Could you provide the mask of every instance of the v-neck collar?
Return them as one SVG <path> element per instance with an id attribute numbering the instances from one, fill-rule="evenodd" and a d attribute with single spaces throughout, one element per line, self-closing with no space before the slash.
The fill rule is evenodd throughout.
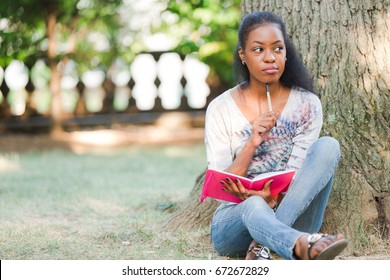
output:
<path id="1" fill-rule="evenodd" d="M 232 95 L 233 91 L 236 88 L 231 88 L 228 92 L 228 98 L 229 102 L 233 104 L 233 107 L 241 118 L 243 119 L 246 124 L 248 124 L 252 125 L 252 124 L 243 113 L 237 104 Z M 282 113 L 281 111 L 280 117 L 284 114 L 285 110 L 289 105 L 292 99 L 291 95 L 295 94 L 295 89 L 296 88 L 292 87 L 287 101 L 284 107 Z"/>

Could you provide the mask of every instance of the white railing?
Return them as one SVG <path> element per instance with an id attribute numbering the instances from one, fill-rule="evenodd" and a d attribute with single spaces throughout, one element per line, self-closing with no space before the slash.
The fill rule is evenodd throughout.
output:
<path id="1" fill-rule="evenodd" d="M 207 105 L 207 98 L 211 92 L 206 80 L 209 73 L 209 67 L 192 56 L 182 56 L 173 52 L 140 53 L 129 66 L 119 60 L 114 63 L 107 73 L 99 69 L 93 69 L 81 75 L 77 74 L 76 65 L 72 62 L 68 63 L 64 69 L 61 87 L 62 106 L 65 113 L 74 116 L 111 113 L 120 114 L 143 112 L 181 111 L 203 110 Z M 50 115 L 50 107 L 51 93 L 49 89 L 50 70 L 42 61 L 38 61 L 30 70 L 21 61 L 14 61 L 4 69 L 0 68 L 0 113 L 1 119 Z"/>

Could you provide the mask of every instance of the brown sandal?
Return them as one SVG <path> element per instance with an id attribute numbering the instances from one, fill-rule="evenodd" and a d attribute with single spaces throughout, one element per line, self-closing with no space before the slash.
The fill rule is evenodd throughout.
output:
<path id="1" fill-rule="evenodd" d="M 258 243 L 254 240 L 250 245 L 247 252 L 245 260 L 272 260 L 272 256 L 268 247 L 266 247 Z"/>
<path id="2" fill-rule="evenodd" d="M 332 260 L 337 256 L 347 247 L 348 243 L 348 242 L 345 238 L 338 239 L 336 235 L 332 235 L 315 233 L 308 236 L 308 256 L 309 260 Z M 311 257 L 311 251 L 313 247 L 314 244 L 322 238 L 327 238 L 332 240 L 334 242 L 328 246 L 320 252 L 315 257 Z"/>

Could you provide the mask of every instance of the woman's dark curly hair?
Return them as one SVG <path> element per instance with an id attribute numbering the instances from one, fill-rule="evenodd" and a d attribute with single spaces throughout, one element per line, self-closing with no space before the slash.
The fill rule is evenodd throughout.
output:
<path id="1" fill-rule="evenodd" d="M 243 65 L 238 53 L 239 48 L 244 49 L 250 32 L 255 29 L 264 24 L 275 24 L 282 32 L 286 48 L 286 55 L 287 59 L 284 71 L 280 79 L 281 85 L 288 87 L 298 86 L 312 92 L 314 92 L 313 80 L 304 64 L 297 53 L 293 44 L 286 32 L 285 24 L 280 17 L 270 12 L 254 12 L 245 16 L 240 25 L 238 33 L 238 44 L 234 58 L 234 68 L 236 76 L 238 82 L 247 85 L 250 79 L 249 71 L 246 65 Z"/>

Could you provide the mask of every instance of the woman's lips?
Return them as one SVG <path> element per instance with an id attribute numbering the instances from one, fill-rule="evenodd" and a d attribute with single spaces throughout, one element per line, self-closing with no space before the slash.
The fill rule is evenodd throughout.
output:
<path id="1" fill-rule="evenodd" d="M 263 69 L 263 73 L 264 72 L 268 74 L 273 74 L 277 72 L 279 70 L 275 67 L 271 67 Z"/>

